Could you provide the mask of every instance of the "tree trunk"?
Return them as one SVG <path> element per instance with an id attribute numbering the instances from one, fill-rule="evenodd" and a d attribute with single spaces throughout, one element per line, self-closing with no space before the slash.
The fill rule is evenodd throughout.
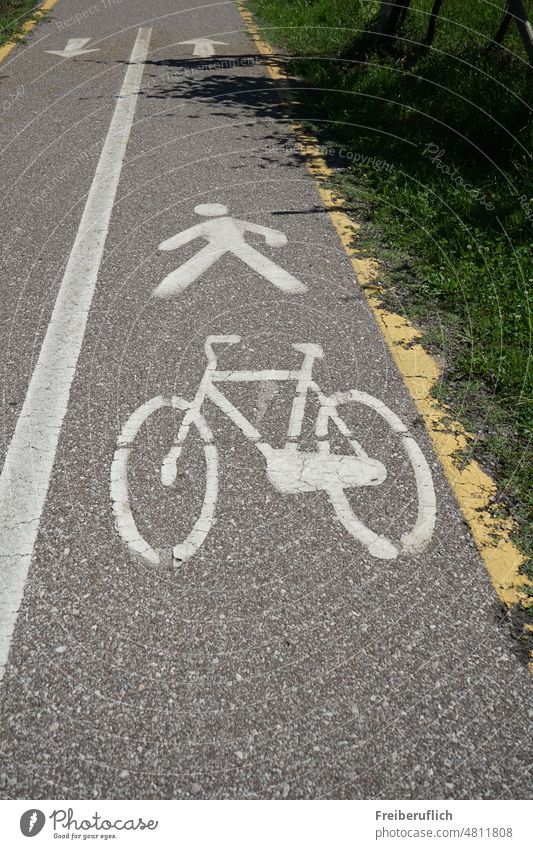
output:
<path id="1" fill-rule="evenodd" d="M 503 16 L 498 29 L 493 39 L 493 43 L 500 44 L 502 43 L 510 24 L 512 18 L 510 10 L 510 4 L 508 1 L 506 10 Z"/>
<path id="2" fill-rule="evenodd" d="M 429 48 L 433 42 L 436 31 L 438 17 L 442 6 L 443 0 L 434 0 L 429 22 L 428 29 L 424 42 Z"/>
<path id="3" fill-rule="evenodd" d="M 378 15 L 378 29 L 379 33 L 385 36 L 394 36 L 400 24 L 405 18 L 410 2 L 410 0 L 382 0 Z"/>
<path id="4" fill-rule="evenodd" d="M 519 31 L 530 61 L 533 61 L 533 29 L 528 19 L 522 0 L 509 0 L 509 9 L 514 19 Z"/>

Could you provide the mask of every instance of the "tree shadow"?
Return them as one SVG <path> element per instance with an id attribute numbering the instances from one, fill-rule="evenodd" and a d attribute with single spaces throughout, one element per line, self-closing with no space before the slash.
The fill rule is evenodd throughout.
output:
<path id="1" fill-rule="evenodd" d="M 192 59 L 147 60 L 146 65 L 147 73 L 143 90 L 145 97 L 165 100 L 196 101 L 211 103 L 214 108 L 213 115 L 227 114 L 227 108 L 238 109 L 240 113 L 248 113 L 259 119 L 284 119 L 286 115 L 279 94 L 279 86 L 266 74 L 249 73 L 251 68 L 264 67 L 279 62 L 280 56 L 269 59 L 252 54 L 218 57 L 209 61 Z M 224 106 L 224 112 L 215 111 L 220 106 Z"/>
<path id="2" fill-rule="evenodd" d="M 304 153 L 300 148 L 293 127 L 295 117 L 312 98 L 309 88 L 294 76 L 288 76 L 282 86 L 268 74 L 268 67 L 290 66 L 293 61 L 282 55 L 263 56 L 255 54 L 217 56 L 211 60 L 183 59 L 147 60 L 142 96 L 148 99 L 155 99 L 169 104 L 169 111 L 160 115 L 170 119 L 176 115 L 173 105 L 202 103 L 208 105 L 210 116 L 228 119 L 234 116 L 243 121 L 264 122 L 266 131 L 262 137 L 265 142 L 272 142 L 271 152 L 268 148 L 259 154 L 260 167 L 267 167 L 275 162 L 283 167 L 291 168 L 313 160 L 324 159 L 333 170 L 345 170 L 347 163 L 344 153 L 332 145 L 321 147 L 315 155 L 309 148 Z M 199 115 L 188 111 L 187 119 L 198 119 Z M 316 116 L 307 114 L 307 118 Z"/>

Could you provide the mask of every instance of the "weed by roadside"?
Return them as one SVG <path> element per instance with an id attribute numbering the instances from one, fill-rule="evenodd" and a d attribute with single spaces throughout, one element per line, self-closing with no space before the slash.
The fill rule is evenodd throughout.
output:
<path id="1" fill-rule="evenodd" d="M 17 35 L 24 23 L 38 13 L 42 0 L 9 0 L 0 0 L 0 45 L 5 43 Z"/>

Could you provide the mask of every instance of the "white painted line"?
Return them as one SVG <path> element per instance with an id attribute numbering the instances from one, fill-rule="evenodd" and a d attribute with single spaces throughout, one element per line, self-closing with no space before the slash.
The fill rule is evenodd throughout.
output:
<path id="1" fill-rule="evenodd" d="M 200 37 L 198 38 L 180 42 L 181 45 L 194 45 L 194 49 L 192 53 L 193 56 L 207 58 L 215 55 L 214 45 L 228 46 L 226 42 L 217 41 L 206 37 Z"/>
<path id="2" fill-rule="evenodd" d="M 90 42 L 91 38 L 72 38 L 67 41 L 66 47 L 62 50 L 48 50 L 44 52 L 66 58 L 71 58 L 92 52 L 99 52 L 99 48 L 93 48 L 85 49 L 87 44 Z"/>
<path id="3" fill-rule="evenodd" d="M 4 671 L 51 477 L 61 428 L 67 410 L 71 385 L 74 377 L 105 244 L 124 157 L 131 129 L 151 34 L 151 28 L 140 28 L 95 174 L 46 334 L 0 477 L 0 563 L 2 583 L 0 590 L 0 679 Z"/>

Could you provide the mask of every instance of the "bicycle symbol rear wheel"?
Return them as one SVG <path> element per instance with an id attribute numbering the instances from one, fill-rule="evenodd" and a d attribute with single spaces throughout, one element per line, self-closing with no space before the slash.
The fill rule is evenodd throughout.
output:
<path id="1" fill-rule="evenodd" d="M 436 518 L 436 499 L 431 471 L 424 455 L 418 444 L 398 416 L 380 400 L 366 393 L 356 390 L 336 393 L 328 398 L 326 404 L 322 406 L 317 417 L 316 432 L 321 439 L 327 437 L 329 418 L 337 422 L 348 437 L 349 432 L 337 413 L 338 405 L 350 403 L 359 403 L 374 410 L 387 424 L 397 438 L 411 466 L 414 475 L 417 500 L 417 515 L 414 526 L 408 531 L 402 534 L 398 543 L 383 535 L 379 535 L 362 523 L 353 511 L 344 490 L 341 485 L 328 488 L 328 494 L 333 507 L 338 517 L 348 532 L 362 543 L 375 558 L 390 560 L 395 559 L 400 553 L 415 555 L 423 551 L 429 543 L 433 534 Z"/>

